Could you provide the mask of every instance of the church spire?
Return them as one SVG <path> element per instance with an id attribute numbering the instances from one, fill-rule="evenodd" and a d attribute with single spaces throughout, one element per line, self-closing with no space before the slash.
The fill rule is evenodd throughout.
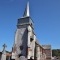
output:
<path id="1" fill-rule="evenodd" d="M 25 9 L 23 17 L 29 17 L 30 16 L 29 7 L 29 2 L 27 2 L 27 5 Z"/>

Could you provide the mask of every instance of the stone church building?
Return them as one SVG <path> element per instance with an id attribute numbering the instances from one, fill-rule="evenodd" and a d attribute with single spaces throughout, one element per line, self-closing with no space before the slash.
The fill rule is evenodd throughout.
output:
<path id="1" fill-rule="evenodd" d="M 41 45 L 39 44 L 34 31 L 34 23 L 31 17 L 30 18 L 29 6 L 29 2 L 28 2 L 24 12 L 23 17 L 19 18 L 17 23 L 17 27 L 15 35 L 14 46 L 13 44 L 12 52 L 10 53 L 6 53 L 6 57 L 7 56 L 12 58 L 9 60 L 51 60 L 52 54 L 51 45 Z M 1 54 L 1 56 L 2 56 L 2 55 Z M 8 59 L 9 59 L 9 58 L 8 57 Z"/>
<path id="2" fill-rule="evenodd" d="M 30 16 L 29 7 L 29 3 L 28 1 L 26 8 L 24 12 L 23 17 L 22 17 L 18 19 L 17 28 L 15 36 L 15 40 L 12 53 L 12 59 L 16 58 L 14 59 L 18 60 L 21 59 L 25 59 L 28 60 L 26 59 L 30 60 L 32 59 L 33 60 L 51 60 L 51 46 L 49 45 L 43 45 L 41 46 L 37 41 L 36 34 L 35 36 L 34 29 L 34 23 Z M 16 57 L 13 56 L 14 54 L 15 56 Z"/>

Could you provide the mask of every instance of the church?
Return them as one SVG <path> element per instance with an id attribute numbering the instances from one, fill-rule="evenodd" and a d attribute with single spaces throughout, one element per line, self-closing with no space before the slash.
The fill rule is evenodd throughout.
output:
<path id="1" fill-rule="evenodd" d="M 15 39 L 13 44 L 14 44 L 12 48 L 12 52 L 6 52 L 3 48 L 3 51 L 2 51 L 3 53 L 0 54 L 0 57 L 1 59 L 0 60 L 51 60 L 51 57 L 52 57 L 52 50 L 51 50 L 51 45 L 41 45 L 38 43 L 38 41 L 34 31 L 34 23 L 31 17 L 30 17 L 30 11 L 29 11 L 30 9 L 29 9 L 29 2 L 27 4 L 23 15 L 24 16 L 18 19 L 18 22 L 17 22 L 17 29 L 16 28 Z M 3 58 L 3 57 L 5 57 Z M 5 58 L 5 59 L 4 59 Z"/>

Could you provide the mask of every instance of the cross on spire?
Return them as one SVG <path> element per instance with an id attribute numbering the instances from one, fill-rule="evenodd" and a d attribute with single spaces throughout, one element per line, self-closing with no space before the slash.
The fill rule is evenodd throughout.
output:
<path id="1" fill-rule="evenodd" d="M 28 0 L 27 5 L 25 9 L 23 17 L 29 17 L 30 16 L 29 7 L 29 2 Z"/>

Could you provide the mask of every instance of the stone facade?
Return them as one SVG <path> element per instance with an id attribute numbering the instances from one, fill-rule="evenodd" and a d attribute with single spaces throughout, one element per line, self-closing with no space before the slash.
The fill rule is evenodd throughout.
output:
<path id="1" fill-rule="evenodd" d="M 42 45 L 43 49 L 44 48 L 46 56 L 46 60 L 51 60 L 52 56 L 52 54 L 51 45 Z"/>

